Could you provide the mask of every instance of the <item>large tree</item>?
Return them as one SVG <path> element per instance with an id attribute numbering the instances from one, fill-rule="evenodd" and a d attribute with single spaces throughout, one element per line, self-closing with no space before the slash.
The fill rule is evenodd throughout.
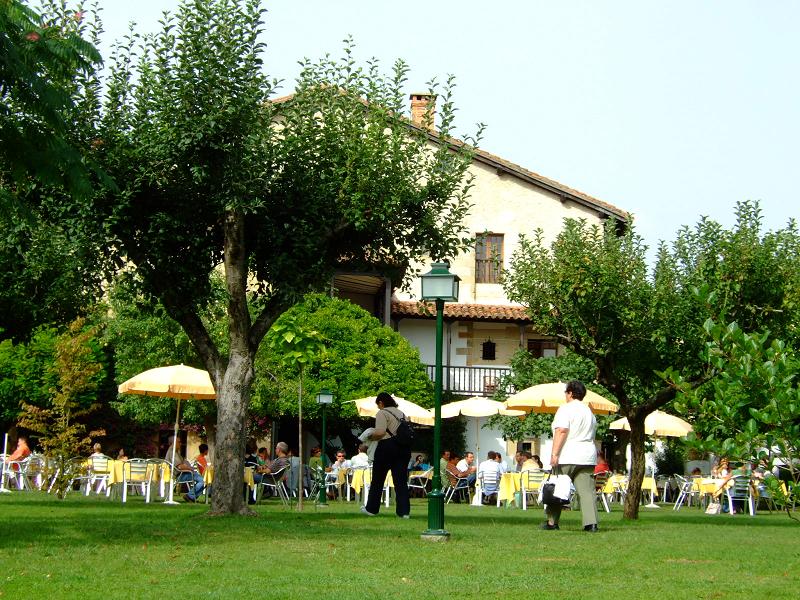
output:
<path id="1" fill-rule="evenodd" d="M 74 90 L 85 82 L 100 61 L 100 55 L 92 43 L 98 30 L 83 23 L 84 12 L 69 9 L 66 4 L 52 0 L 43 2 L 45 11 L 41 14 L 29 8 L 24 0 L 0 0 L 0 202 L 11 186 L 25 190 L 38 184 L 57 184 L 76 194 L 87 194 L 91 190 L 90 174 L 100 174 L 82 153 L 72 130 L 75 105 Z"/>
<path id="2" fill-rule="evenodd" d="M 97 40 L 97 24 L 84 20 L 84 13 L 56 0 L 43 1 L 41 15 L 28 7 L 26 1 L 2 0 L 0 4 L 0 232 L 0 328 L 4 329 L 3 336 L 26 341 L 36 327 L 45 324 L 66 325 L 93 303 L 100 293 L 101 270 L 97 246 L 80 227 L 66 227 L 61 205 L 64 195 L 89 195 L 93 178 L 101 177 L 105 184 L 112 185 L 86 151 L 91 139 L 76 114 L 96 110 L 98 104 L 80 91 L 97 83 L 92 74 L 101 59 L 92 42 Z"/>
<path id="3" fill-rule="evenodd" d="M 72 207 L 108 233 L 107 250 L 120 263 L 136 269 L 146 291 L 159 299 L 171 317 L 182 326 L 210 373 L 217 391 L 217 469 L 211 510 L 216 513 L 247 512 L 240 490 L 246 414 L 254 375 L 254 357 L 267 331 L 279 316 L 309 290 L 322 288 L 338 266 L 383 270 L 400 282 L 413 259 L 449 257 L 468 244 L 460 223 L 468 208 L 466 170 L 471 157 L 470 144 L 430 144 L 429 131 L 411 127 L 403 117 L 406 66 L 400 61 L 387 78 L 372 61 L 366 69 L 355 64 L 348 44 L 344 59 L 304 63 L 293 97 L 283 102 L 270 102 L 273 86 L 263 72 L 262 11 L 257 0 L 185 0 L 174 17 L 165 17 L 163 31 L 142 41 L 143 50 L 137 55 L 135 35 L 115 53 L 93 153 L 121 189 L 96 196 L 90 205 L 73 202 Z M 227 352 L 222 352 L 198 313 L 211 292 L 208 275 L 220 265 L 225 275 L 228 322 Z M 452 123 L 451 86 L 444 86 L 441 94 L 440 139 L 447 141 Z"/>
<path id="4" fill-rule="evenodd" d="M 546 246 L 540 231 L 534 238 L 523 240 L 512 261 L 505 285 L 510 298 L 526 305 L 537 328 L 595 364 L 598 381 L 619 400 L 621 415 L 629 418 L 632 456 L 631 477 L 624 512 L 626 518 L 637 518 L 645 462 L 644 417 L 672 402 L 678 389 L 700 385 L 715 373 L 702 356 L 708 340 L 703 325 L 708 318 L 739 322 L 748 332 L 768 328 L 793 333 L 797 323 L 798 235 L 793 225 L 775 233 L 762 233 L 758 203 L 740 203 L 737 209 L 737 225 L 730 231 L 705 218 L 694 229 L 682 228 L 671 247 L 662 243 L 653 272 L 649 272 L 643 243 L 631 228 L 620 236 L 612 224 L 602 228 L 570 219 L 551 246 Z"/>

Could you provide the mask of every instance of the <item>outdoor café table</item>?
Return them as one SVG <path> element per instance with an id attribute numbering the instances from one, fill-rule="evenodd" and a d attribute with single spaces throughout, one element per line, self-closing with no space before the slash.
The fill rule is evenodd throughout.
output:
<path id="1" fill-rule="evenodd" d="M 507 472 L 502 474 L 500 481 L 498 493 L 498 502 L 506 501 L 506 507 L 511 502 L 515 502 L 515 493 L 521 491 L 521 473 L 517 472 Z"/>
<path id="2" fill-rule="evenodd" d="M 719 488 L 723 483 L 725 479 L 717 478 L 695 478 L 692 490 L 698 492 L 701 501 L 699 505 L 704 506 L 707 502 Z M 731 486 L 733 481 L 731 478 L 730 482 Z"/>
<path id="3" fill-rule="evenodd" d="M 351 486 L 355 491 L 357 495 L 361 494 L 361 491 L 365 484 L 371 484 L 372 469 L 360 469 L 353 469 L 353 476 Z M 393 488 L 394 486 L 391 472 L 388 472 L 384 485 Z M 387 507 L 389 499 L 387 494 L 386 505 Z"/>
<path id="4" fill-rule="evenodd" d="M 614 493 L 615 489 L 621 487 L 623 490 L 627 488 L 628 479 L 626 475 L 613 475 L 608 479 L 604 488 L 603 489 L 603 493 L 608 494 Z M 652 477 L 644 477 L 642 483 L 641 490 L 644 492 L 650 492 L 652 500 L 659 495 L 656 479 Z"/>
<path id="5" fill-rule="evenodd" d="M 163 489 L 165 482 L 169 482 L 171 478 L 171 473 L 168 463 L 161 463 L 160 470 L 156 464 L 148 464 L 147 469 L 147 477 L 150 481 L 160 481 L 160 496 L 163 497 L 164 493 Z M 127 461 L 110 459 L 108 462 L 108 468 L 109 476 L 107 490 L 107 496 L 110 495 L 111 488 L 116 484 L 122 484 L 124 477 L 123 472 L 124 466 Z"/>
<path id="6" fill-rule="evenodd" d="M 256 486 L 254 476 L 254 471 L 252 467 L 244 467 L 243 482 L 247 485 L 253 496 L 255 500 Z M 214 478 L 214 469 L 213 465 L 208 465 L 205 470 L 203 475 L 203 479 L 206 489 L 213 484 Z M 208 494 L 206 494 L 206 504 L 208 501 Z"/>

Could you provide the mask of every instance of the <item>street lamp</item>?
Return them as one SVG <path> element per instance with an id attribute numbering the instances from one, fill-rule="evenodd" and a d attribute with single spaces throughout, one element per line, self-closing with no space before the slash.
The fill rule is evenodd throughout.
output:
<path id="1" fill-rule="evenodd" d="M 322 437 L 321 446 L 322 450 L 321 459 L 323 469 L 318 501 L 318 505 L 327 505 L 325 478 L 326 434 L 326 409 L 327 405 L 332 403 L 333 399 L 333 394 L 328 390 L 323 388 L 317 393 L 316 398 L 318 404 L 321 405 L 322 413 Z"/>
<path id="2" fill-rule="evenodd" d="M 432 491 L 428 496 L 428 529 L 422 533 L 421 538 L 433 541 L 446 541 L 450 534 L 444 528 L 444 496 L 441 490 L 441 475 L 440 471 L 442 368 L 443 313 L 445 301 L 457 302 L 460 278 L 449 271 L 447 263 L 434 262 L 430 271 L 422 276 L 422 300 L 435 301 L 436 313 L 436 329 L 434 393 L 435 409 L 433 460 L 434 466 L 434 475 L 432 483 Z"/>

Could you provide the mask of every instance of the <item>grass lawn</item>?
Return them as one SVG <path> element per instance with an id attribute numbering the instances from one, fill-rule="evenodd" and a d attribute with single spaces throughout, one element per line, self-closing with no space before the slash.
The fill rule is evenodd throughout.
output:
<path id="1" fill-rule="evenodd" d="M 145 505 L 139 497 L 125 505 L 101 498 L 72 495 L 64 502 L 38 493 L 0 494 L 0 598 L 289 598 L 342 599 L 397 598 L 603 598 L 615 600 L 626 598 L 800 598 L 800 525 L 782 514 L 708 516 L 696 509 L 642 509 L 640 521 L 624 522 L 618 505 L 610 515 L 601 512 L 601 532 L 592 534 L 581 532 L 579 512 L 564 512 L 561 532 L 539 531 L 542 511 L 448 505 L 445 526 L 452 533 L 449 543 L 423 542 L 418 536 L 427 526 L 427 502 L 413 499 L 411 520 L 396 519 L 392 508 L 375 518 L 361 516 L 355 503 L 332 502 L 326 510 L 307 505 L 303 514 L 283 508 L 274 498 L 257 507 L 258 517 L 207 518 L 205 505 Z"/>

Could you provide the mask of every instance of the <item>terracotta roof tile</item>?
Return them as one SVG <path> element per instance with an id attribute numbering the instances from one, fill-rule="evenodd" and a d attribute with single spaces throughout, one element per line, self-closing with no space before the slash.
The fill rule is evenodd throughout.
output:
<path id="1" fill-rule="evenodd" d="M 499 321 L 530 322 L 529 318 L 524 307 L 516 305 L 498 305 L 455 303 L 446 303 L 444 309 L 444 318 L 453 319 L 488 321 Z M 393 317 L 414 317 L 431 318 L 435 317 L 435 308 L 433 303 L 426 303 L 415 301 L 403 301 L 393 300 L 391 304 Z"/>

